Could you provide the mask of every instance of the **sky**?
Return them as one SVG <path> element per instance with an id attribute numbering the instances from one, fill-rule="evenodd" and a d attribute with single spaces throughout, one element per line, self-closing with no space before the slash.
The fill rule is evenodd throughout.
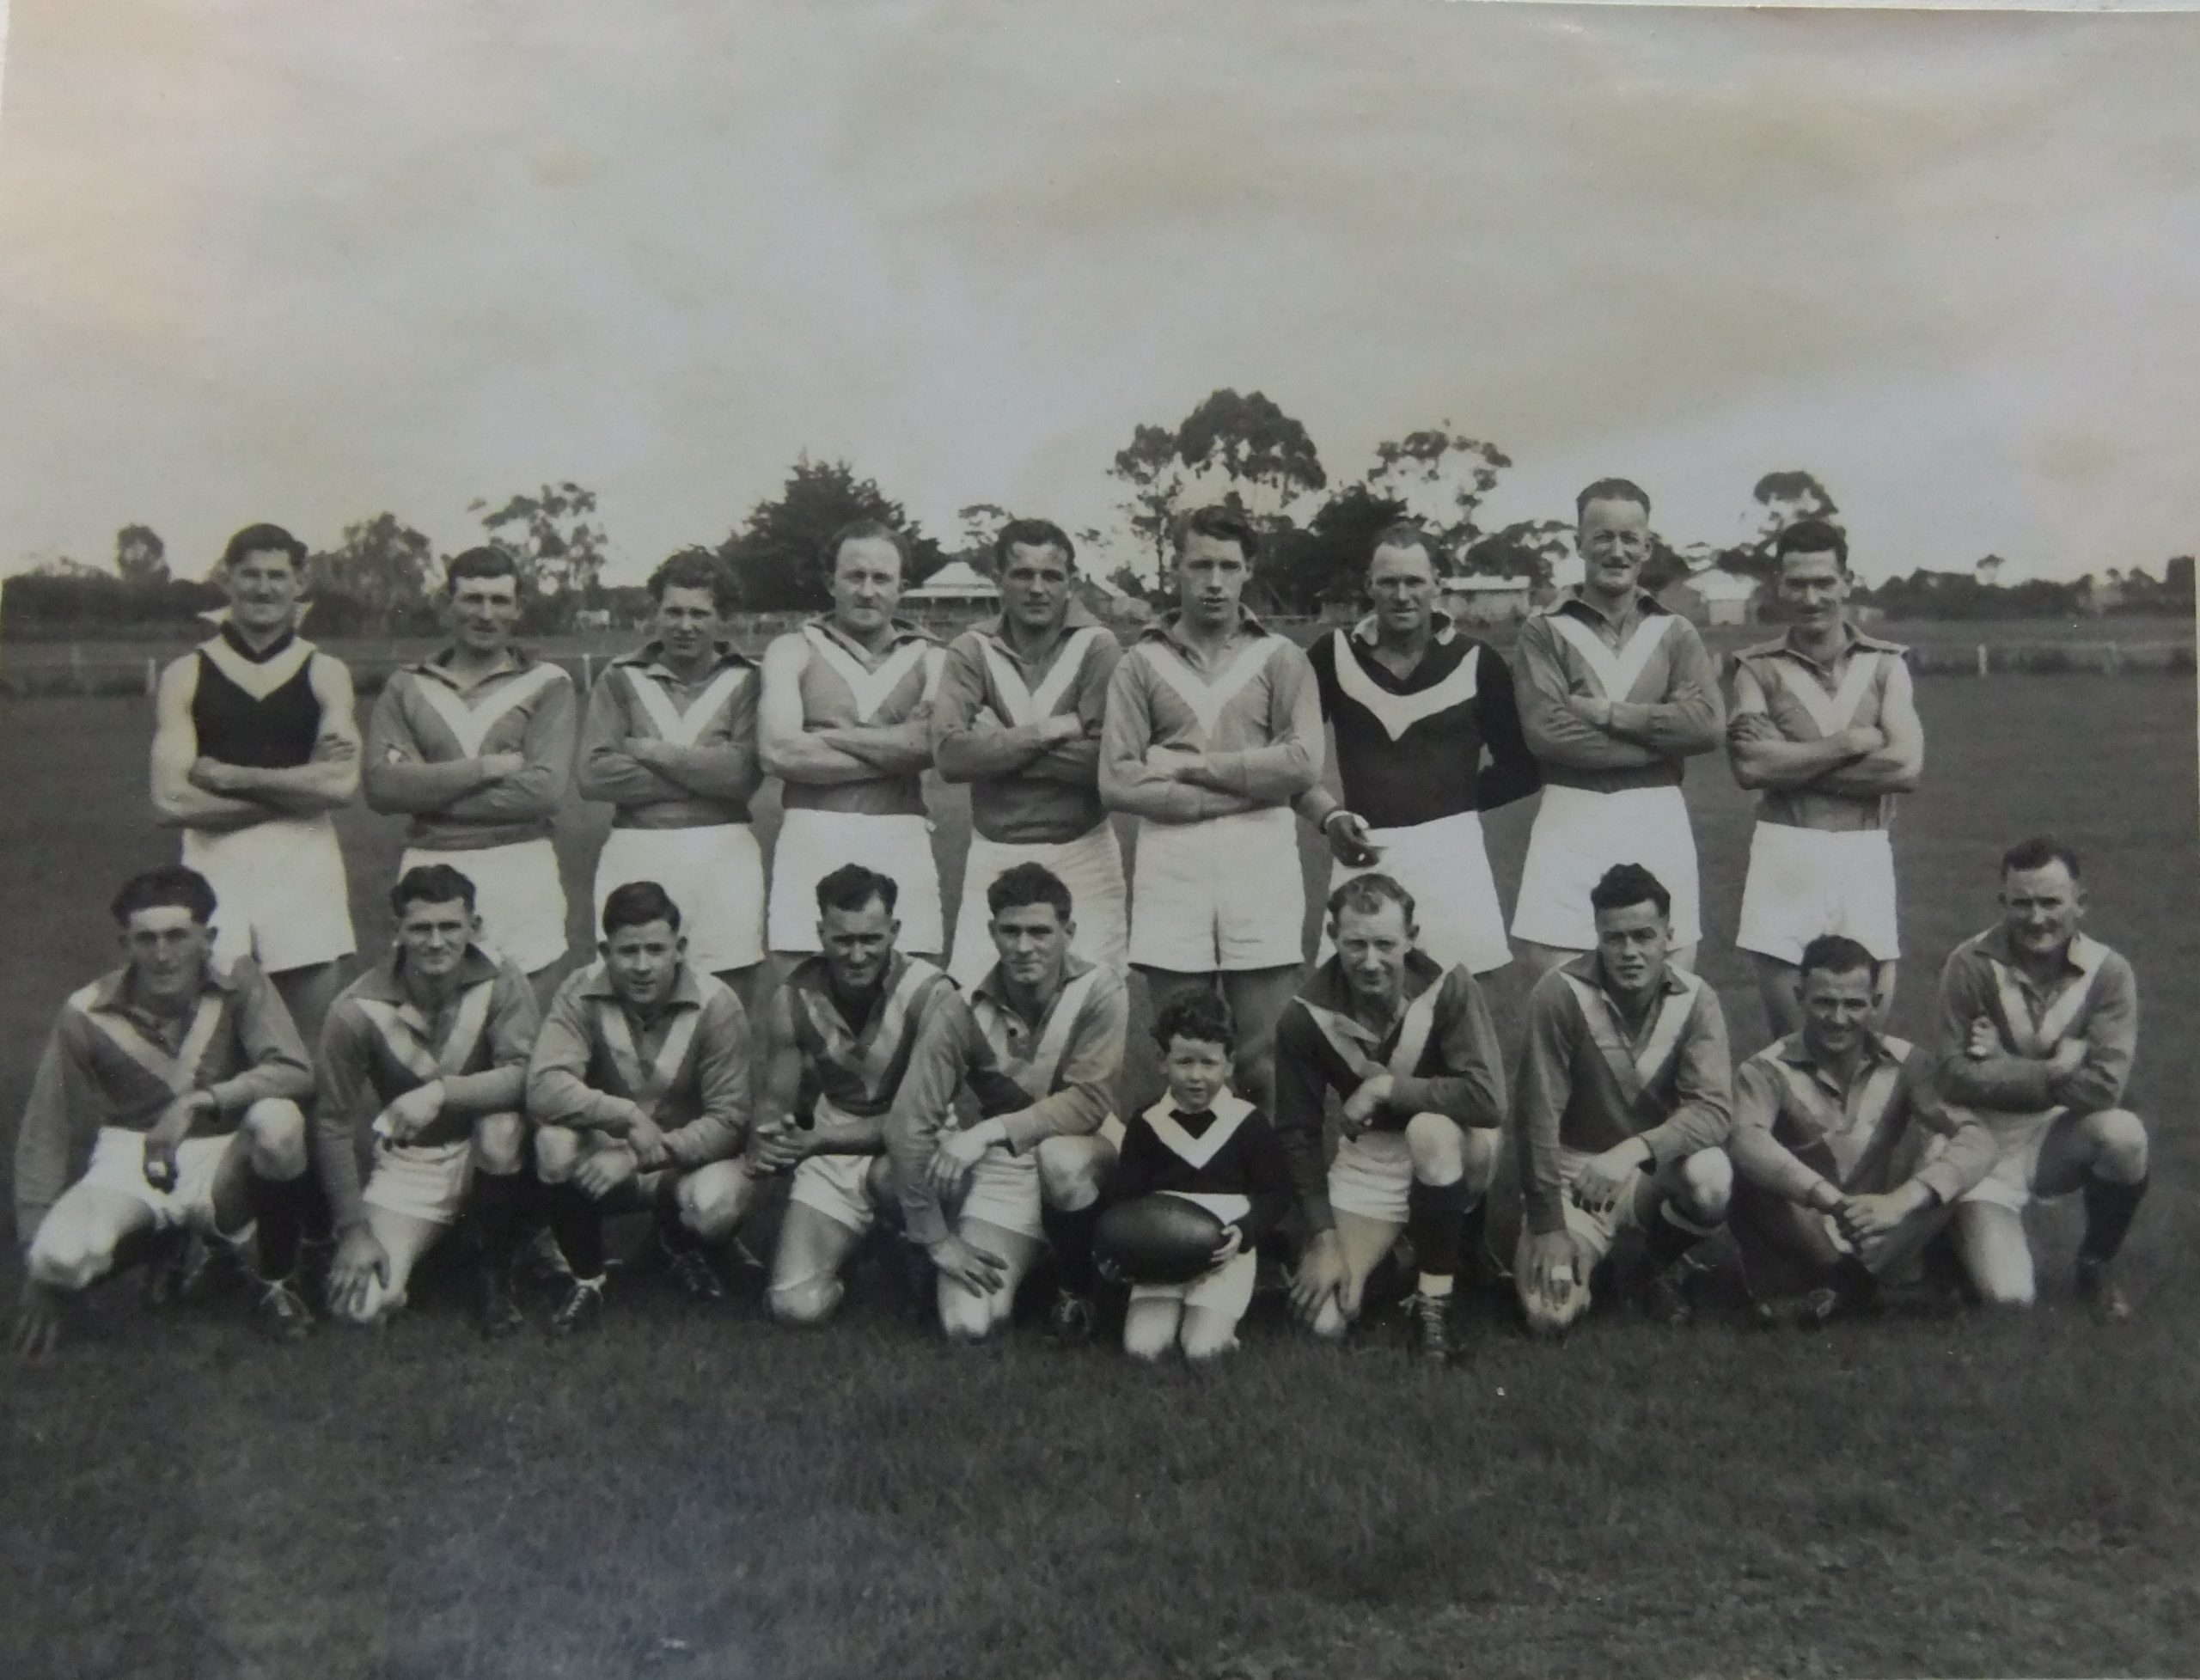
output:
<path id="1" fill-rule="evenodd" d="M 2200 547 L 2200 18 L 1674 11 L 1352 0 L 1023 0 L 991 3 L 387 0 L 369 8 L 252 0 L 27 0 L 9 19 L 0 127 L 0 571 L 57 554 L 104 559 L 125 521 L 158 529 L 179 574 L 200 575 L 233 528 L 274 518 L 317 546 L 388 509 L 453 550 L 479 538 L 470 503 L 569 478 L 597 491 L 621 583 L 678 546 L 724 537 L 800 455 L 847 459 L 943 538 L 973 502 L 1110 528 L 1121 493 L 1105 469 L 1139 423 L 1173 425 L 1215 388 L 1262 390 L 1308 426 L 1334 484 L 1358 479 L 1380 441 L 1445 420 L 1512 457 L 1482 522 L 1569 516 L 1580 485 L 1616 473 L 1647 486 L 1668 540 L 1726 544 L 1755 525 L 1751 486 L 1767 470 L 1806 468 L 1831 490 L 1867 577 L 2002 555 L 2018 577 L 2148 567 Z"/>

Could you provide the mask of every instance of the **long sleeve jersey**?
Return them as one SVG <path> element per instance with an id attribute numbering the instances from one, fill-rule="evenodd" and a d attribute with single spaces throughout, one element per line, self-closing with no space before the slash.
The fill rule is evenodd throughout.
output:
<path id="1" fill-rule="evenodd" d="M 1726 1032 L 1716 993 L 1696 975 L 1669 967 L 1643 1023 L 1631 1029 L 1602 983 L 1597 955 L 1594 951 L 1547 973 L 1530 994 L 1523 1060 L 1514 1101 L 1528 1225 L 1539 1234 L 1562 1229 L 1565 1182 L 1561 1150 L 1596 1154 L 1638 1136 L 1648 1145 L 1653 1167 L 1726 1142 L 1732 1123 L 1732 1072 Z"/>
<path id="2" fill-rule="evenodd" d="M 895 620 L 887 645 L 875 653 L 851 638 L 826 614 L 774 642 L 798 649 L 801 656 L 795 679 L 805 730 L 906 724 L 925 731 L 943 669 L 943 653 L 932 638 L 915 625 Z M 924 811 L 920 761 L 908 767 L 853 780 L 810 782 L 783 778 L 782 797 L 784 807 L 867 815 L 921 815 Z"/>
<path id="3" fill-rule="evenodd" d="M 1613 624 L 1577 592 L 1571 592 L 1524 621 L 1516 651 L 1519 714 L 1526 742 L 1541 762 L 1543 782 L 1598 792 L 1679 784 L 1685 757 L 1709 751 L 1721 743 L 1724 722 L 1715 670 L 1694 626 L 1645 592 L 1637 597 L 1637 620 L 1622 641 Z M 1566 703 L 1568 694 L 1612 702 L 1610 730 L 1592 725 Z"/>
<path id="4" fill-rule="evenodd" d="M 1481 988 L 1465 968 L 1445 969 L 1417 950 L 1409 955 L 1400 1014 L 1385 1031 L 1372 1030 L 1351 1014 L 1348 988 L 1335 956 L 1321 965 L 1305 987 L 1285 1006 L 1276 1029 L 1274 1127 L 1286 1154 L 1299 1205 L 1317 1231 L 1333 1228 L 1323 1142 L 1325 1096 L 1349 1097 L 1367 1078 L 1386 1072 L 1393 1078 L 1393 1097 L 1376 1111 L 1369 1130 L 1400 1131 L 1416 1113 L 1439 1113 L 1469 1127 L 1497 1127 L 1504 1121 L 1505 1075 L 1500 1043 Z"/>
<path id="5" fill-rule="evenodd" d="M 1735 656 L 1732 717 L 1766 717 L 1785 739 L 1795 742 L 1822 742 L 1852 726 L 1880 727 L 1891 696 L 1907 697 L 1910 684 L 1905 647 L 1865 635 L 1850 625 L 1842 652 L 1830 667 L 1822 665 L 1784 638 L 1742 651 Z M 1766 787 L 1758 794 L 1757 817 L 1767 823 L 1841 832 L 1883 829 L 1891 827 L 1898 795 L 1889 792 L 1853 794 L 1812 784 L 1788 787 Z"/>
<path id="6" fill-rule="evenodd" d="M 716 662 L 694 681 L 685 681 L 663 662 L 662 645 L 652 641 L 633 654 L 614 661 L 590 690 L 582 730 L 578 785 L 582 797 L 614 804 L 613 827 L 656 830 L 747 823 L 759 771 L 756 737 L 758 681 L 754 663 L 730 647 L 720 647 Z M 663 742 L 681 754 L 682 779 L 641 762 L 629 748 L 638 738 Z"/>
<path id="7" fill-rule="evenodd" d="M 2123 956 L 2083 933 L 2071 940 L 2056 980 L 2043 989 L 2016 964 L 2005 930 L 1998 926 L 1965 941 L 1950 956 L 1944 968 L 1940 992 L 1940 1086 L 1948 1100 L 1984 1110 L 2026 1113 L 2062 1106 L 2084 1114 L 2119 1104 L 2136 1054 L 2139 1000 L 2134 971 Z M 1992 1022 L 2000 1045 L 1995 1054 L 1979 1060 L 1967 1054 L 1971 1023 L 1982 1016 Z M 2071 1073 L 2058 1075 L 2049 1060 L 2065 1039 L 2082 1040 L 2085 1058 Z"/>
<path id="8" fill-rule="evenodd" d="M 748 1136 L 751 1078 L 750 1035 L 746 1015 L 736 993 L 714 977 L 682 965 L 663 1008 L 647 1017 L 622 1002 L 602 962 L 569 976 L 553 997 L 529 1060 L 526 1082 L 527 1112 L 536 1123 L 595 1130 L 631 1103 L 641 1108 L 663 1133 L 673 1163 L 685 1169 L 736 1156 Z"/>
<path id="9" fill-rule="evenodd" d="M 1154 1194 L 1173 1194 L 1203 1201 L 1218 1198 L 1244 1198 L 1247 1210 L 1235 1218 L 1247 1249 L 1260 1241 L 1289 1211 L 1292 1195 L 1290 1170 L 1274 1129 L 1260 1109 L 1225 1091 L 1203 1113 L 1181 1111 L 1165 1097 L 1127 1125 L 1117 1164 L 1106 1197 L 1110 1205 Z"/>
<path id="10" fill-rule="evenodd" d="M 578 706 L 571 679 L 561 667 L 514 648 L 504 667 L 464 689 L 451 673 L 451 651 L 394 672 L 376 699 L 365 734 L 360 770 L 369 806 L 379 812 L 409 814 L 406 844 L 428 851 L 480 850 L 547 836 L 571 782 L 578 731 Z M 520 773 L 452 798 L 434 791 L 419 768 L 510 752 L 525 760 Z"/>
<path id="11" fill-rule="evenodd" d="M 210 1093 L 219 1112 L 199 1127 L 209 1134 L 232 1131 L 244 1110 L 260 1099 L 306 1100 L 314 1081 L 301 1037 L 272 983 L 248 960 L 240 960 L 225 969 L 208 964 L 195 1005 L 180 1017 L 154 1014 L 131 1002 L 128 967 L 115 969 L 69 996 L 57 1016 L 39 1062 L 16 1139 L 14 1186 L 17 1237 L 27 1244 L 62 1191 L 84 1171 L 101 1127 L 148 1130 L 172 1099 L 196 1090 Z"/>

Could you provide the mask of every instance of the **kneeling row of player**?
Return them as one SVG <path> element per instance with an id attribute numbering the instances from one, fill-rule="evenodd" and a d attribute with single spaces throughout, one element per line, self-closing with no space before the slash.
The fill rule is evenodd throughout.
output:
<path id="1" fill-rule="evenodd" d="M 1069 954 L 1073 907 L 1061 882 L 1035 864 L 1005 874 L 988 896 L 999 962 L 968 1000 L 938 971 L 895 950 L 895 883 L 852 864 L 818 883 L 821 950 L 772 999 L 757 1058 L 738 999 L 684 962 L 678 909 L 655 883 L 632 883 L 606 903 L 602 962 L 567 980 L 541 1023 L 523 974 L 480 949 L 471 882 L 443 864 L 408 871 L 392 894 L 400 931 L 392 959 L 347 987 L 324 1028 L 312 1135 L 299 1107 L 315 1080 L 279 999 L 255 970 L 211 962 L 212 891 L 188 869 L 152 871 L 117 897 L 126 966 L 71 996 L 48 1044 L 18 1142 L 18 1223 L 30 1249 L 18 1343 L 50 1347 L 61 1305 L 150 1237 L 192 1225 L 257 1257 L 262 1324 L 287 1339 L 312 1323 L 294 1277 L 321 1190 L 336 1233 L 326 1298 L 339 1316 L 376 1323 L 403 1301 L 413 1265 L 470 1199 L 480 1242 L 485 1330 L 516 1329 L 511 1259 L 534 1219 L 547 1220 L 568 1278 L 552 1328 L 574 1329 L 601 1310 L 605 1212 L 654 1207 L 673 1274 L 697 1294 L 722 1290 L 708 1250 L 733 1238 L 767 1174 L 792 1173 L 768 1296 L 782 1321 L 813 1324 L 832 1314 L 846 1258 L 887 1206 L 931 1257 L 950 1334 L 979 1338 L 1005 1320 L 1018 1282 L 1048 1238 L 1064 1281 L 1055 1327 L 1085 1329 L 1101 1193 L 1118 1207 L 1102 1244 L 1134 1286 L 1125 1341 L 1137 1353 L 1225 1350 L 1251 1293 L 1254 1244 L 1297 1206 L 1308 1229 L 1292 1296 L 1318 1334 L 1341 1334 L 1375 1265 L 1405 1232 L 1421 1272 L 1410 1312 L 1425 1356 L 1445 1358 L 1451 1278 L 1496 1165 L 1506 1081 L 1485 1005 L 1472 976 L 1418 951 L 1411 895 L 1381 875 L 1348 883 L 1329 906 L 1335 958 L 1317 969 L 1280 1021 L 1274 1123 L 1226 1089 L 1233 1029 L 1214 999 L 1180 999 L 1158 1021 L 1169 1095 L 1124 1127 L 1109 1115 L 1128 1018 L 1122 981 Z M 2081 1287 L 2113 1315 L 2128 1310 L 2106 1271 L 2145 1187 L 2146 1134 L 2117 1103 L 2135 1047 L 2136 993 L 2128 964 L 2083 934 L 2076 858 L 2042 840 L 2004 858 L 2001 925 L 1958 949 L 1942 981 L 1946 1052 L 1936 1068 L 1873 1029 L 1870 954 L 1837 937 L 1817 941 L 1804 962 L 1805 1027 L 1744 1064 L 1736 1099 L 1716 994 L 1668 962 L 1669 899 L 1648 871 L 1622 864 L 1596 889 L 1597 949 L 1538 984 L 1511 1115 L 1520 1144 L 1526 1217 L 1514 1268 L 1531 1327 L 1561 1330 L 1587 1307 L 1590 1275 L 1628 1225 L 1646 1235 L 1653 1305 L 1684 1319 L 1690 1250 L 1731 1212 L 1753 1291 L 1797 1298 L 1814 1317 L 1863 1302 L 1947 1228 L 1982 1295 L 2028 1300 L 2032 1267 L 2019 1213 L 2031 1195 L 2086 1192 Z M 1327 1093 L 1341 1097 L 1339 1147 L 1326 1158 Z"/>

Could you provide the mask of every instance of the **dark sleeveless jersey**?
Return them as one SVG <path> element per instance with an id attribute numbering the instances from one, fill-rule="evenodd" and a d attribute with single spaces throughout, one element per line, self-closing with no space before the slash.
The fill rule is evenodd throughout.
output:
<path id="1" fill-rule="evenodd" d="M 313 651 L 290 632 L 256 655 L 224 624 L 217 655 L 211 642 L 199 648 L 198 676 L 191 708 L 199 754 L 231 765 L 266 768 L 294 768 L 310 761 L 321 729 L 321 704 L 312 686 Z M 276 663 L 295 663 L 295 670 L 261 693 L 242 686 L 223 669 L 230 659 L 242 667 L 265 668 Z"/>

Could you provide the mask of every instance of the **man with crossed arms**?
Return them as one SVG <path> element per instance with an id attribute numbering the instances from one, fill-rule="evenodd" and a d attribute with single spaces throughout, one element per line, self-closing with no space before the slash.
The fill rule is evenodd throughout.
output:
<path id="1" fill-rule="evenodd" d="M 654 1212 L 659 1247 L 673 1280 L 693 1300 L 718 1301 L 725 1292 L 709 1251 L 730 1241 L 751 1203 L 753 1178 L 737 1156 L 747 1140 L 751 1074 L 748 1018 L 733 989 L 689 961 L 681 912 L 657 883 L 640 880 L 614 888 L 602 909 L 600 961 L 568 977 L 553 998 L 529 1064 L 525 1099 L 552 1231 L 565 1264 L 565 1294 L 549 1321 L 553 1335 L 571 1335 L 600 1314 L 606 1277 L 602 1222 L 608 1213 L 632 1208 Z"/>
<path id="2" fill-rule="evenodd" d="M 411 817 L 399 872 L 441 863 L 461 871 L 476 893 L 482 942 L 547 987 L 567 949 L 566 901 L 550 834 L 570 781 L 578 727 L 573 682 L 559 665 L 536 658 L 513 641 L 522 609 L 517 564 L 504 550 L 482 546 L 454 557 L 447 571 L 451 644 L 431 657 L 394 672 L 379 696 L 368 725 L 362 773 L 369 807 Z"/>
<path id="3" fill-rule="evenodd" d="M 741 990 L 763 958 L 764 867 L 748 807 L 757 784 L 756 730 L 757 679 L 754 663 L 723 638 L 733 584 L 724 566 L 712 553 L 688 550 L 668 558 L 649 577 L 654 634 L 637 652 L 614 661 L 590 690 L 582 731 L 578 785 L 582 797 L 614 803 L 613 823 L 596 865 L 594 901 L 599 923 L 613 891 L 632 881 L 655 882 L 681 907 L 686 962 Z"/>
<path id="4" fill-rule="evenodd" d="M 1786 636 L 1737 655 L 1726 748 L 1737 782 L 1761 791 L 1736 944 L 1750 955 L 1774 1036 L 1794 1034 L 1803 1022 L 1798 993 L 1800 952 L 1818 934 L 1842 934 L 1872 952 L 1880 1021 L 1891 1002 L 1898 947 L 1896 877 L 1889 834 L 1898 796 L 1915 789 L 1922 768 L 1923 736 L 1903 648 L 1858 632 L 1844 613 L 1850 583 L 1846 536 L 1823 520 L 1805 520 L 1783 529 L 1775 543 L 1779 594 L 1794 620 Z"/>
<path id="5" fill-rule="evenodd" d="M 1093 620 L 1077 599 L 1074 547 L 1066 533 L 1045 520 L 1016 520 L 1003 527 L 994 543 L 1002 606 L 999 618 L 966 631 L 948 646 L 932 717 L 932 752 L 943 780 L 969 784 L 973 825 L 948 972 L 967 992 L 995 962 L 986 889 L 1002 873 L 1026 862 L 1043 866 L 1065 884 L 1078 907 L 1074 948 L 1080 957 L 1123 971 L 1128 963 L 1128 892 L 1120 846 L 1097 789 L 1100 736 L 1109 684 L 1122 651 L 1114 633 Z"/>
<path id="6" fill-rule="evenodd" d="M 1029 1227 L 1035 1213 L 1054 1250 L 1061 1284 L 1048 1323 L 1051 1335 L 1066 1345 L 1090 1340 L 1093 1327 L 1091 1243 L 1105 1180 L 1116 1162 L 1116 1144 L 1107 1135 L 1128 1033 L 1128 992 L 1119 973 L 1073 955 L 1076 924 L 1069 887 L 1042 865 L 1026 861 L 998 876 L 987 888 L 990 942 L 998 959 L 976 986 L 967 1011 L 940 1007 L 936 1029 L 921 1035 L 885 1133 L 908 1235 L 931 1249 L 951 1226 L 961 1242 L 1001 1262 L 999 1284 L 980 1292 L 943 1273 L 938 1288 L 941 1323 L 953 1340 L 980 1341 L 1008 1322 L 1018 1287 L 1037 1251 Z M 1021 1209 L 1012 1220 L 986 1217 L 988 1206 Z"/>
<path id="7" fill-rule="evenodd" d="M 1422 1359 L 1441 1365 L 1451 1355 L 1447 1317 L 1470 1213 L 1482 1207 L 1498 1163 L 1506 1086 L 1500 1050 L 1482 991 L 1464 963 L 1445 968 L 1419 948 L 1415 900 L 1387 874 L 1366 873 L 1341 883 L 1329 898 L 1328 927 L 1335 950 L 1289 1005 L 1278 1028 L 1275 1126 L 1311 1236 L 1292 1284 L 1293 1306 L 1318 1336 L 1340 1338 L 1358 1313 L 1369 1274 L 1403 1231 L 1411 1241 L 1419 1273 L 1410 1317 Z M 1341 1138 L 1335 1159 L 1323 1170 L 1323 1100 L 1329 1090 L 1341 1097 Z"/>
<path id="8" fill-rule="evenodd" d="M 1586 487 L 1577 499 L 1577 543 L 1585 567 L 1583 583 L 1523 623 L 1518 647 L 1519 703 L 1525 738 L 1541 763 L 1543 789 L 1531 834 L 1512 930 L 1531 973 L 1541 974 L 1597 944 L 1590 890 L 1608 869 L 1624 862 L 1640 863 L 1657 876 L 1671 896 L 1672 962 L 1689 968 L 1702 936 L 1696 850 L 1681 787 L 1684 759 L 1719 746 L 1723 726 L 1715 672 L 1695 628 L 1639 586 L 1651 545 L 1648 495 L 1627 480 L 1604 480 Z"/>

